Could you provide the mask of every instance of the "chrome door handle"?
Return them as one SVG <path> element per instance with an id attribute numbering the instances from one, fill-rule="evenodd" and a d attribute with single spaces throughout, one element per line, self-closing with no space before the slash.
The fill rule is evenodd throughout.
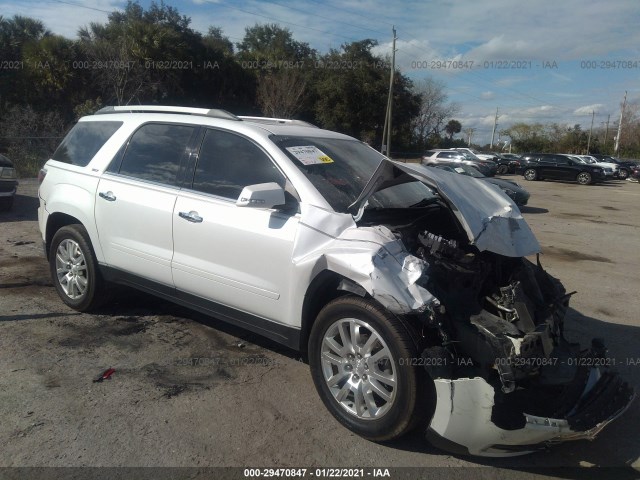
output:
<path id="1" fill-rule="evenodd" d="M 199 213 L 195 211 L 191 211 L 189 212 L 179 212 L 179 216 L 184 219 L 193 223 L 201 223 L 204 219 L 197 214 Z"/>
<path id="2" fill-rule="evenodd" d="M 104 199 L 112 202 L 116 200 L 116 196 L 110 191 L 106 191 L 108 192 L 99 192 L 99 196 Z"/>

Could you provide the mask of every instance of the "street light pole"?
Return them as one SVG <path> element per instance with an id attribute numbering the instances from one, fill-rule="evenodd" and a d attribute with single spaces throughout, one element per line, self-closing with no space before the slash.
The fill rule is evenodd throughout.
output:
<path id="1" fill-rule="evenodd" d="M 392 29 L 393 34 L 392 51 L 392 62 L 391 66 L 389 90 L 385 120 L 383 131 L 383 135 L 381 153 L 385 154 L 390 158 L 392 117 L 393 88 L 395 69 L 395 63 L 396 41 L 397 39 L 395 25 Z"/>

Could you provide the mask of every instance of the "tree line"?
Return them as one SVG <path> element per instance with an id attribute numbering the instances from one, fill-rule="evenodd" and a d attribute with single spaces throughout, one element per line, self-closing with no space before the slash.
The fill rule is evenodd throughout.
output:
<path id="1" fill-rule="evenodd" d="M 307 43 L 296 40 L 289 29 L 273 24 L 258 24 L 246 28 L 243 40 L 234 45 L 219 26 L 211 26 L 205 34 L 192 29 L 190 18 L 164 3 L 152 3 L 147 9 L 131 0 L 123 10 L 109 13 L 107 23 L 93 23 L 81 28 L 73 40 L 51 33 L 41 21 L 22 16 L 0 19 L 0 151 L 14 160 L 22 177 L 34 173 L 77 119 L 107 105 L 156 104 L 221 108 L 239 115 L 260 115 L 299 119 L 353 136 L 380 149 L 391 66 L 388 59 L 374 53 L 377 42 L 371 39 L 349 42 L 322 55 Z M 452 135 L 458 131 L 459 122 L 445 128 L 460 107 L 448 100 L 444 84 L 428 78 L 416 84 L 396 70 L 393 93 L 393 153 L 411 152 L 415 155 L 430 147 L 456 145 Z"/>

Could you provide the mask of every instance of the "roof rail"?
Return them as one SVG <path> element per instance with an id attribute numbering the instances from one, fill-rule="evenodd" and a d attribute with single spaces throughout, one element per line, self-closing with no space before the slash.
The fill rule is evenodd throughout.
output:
<path id="1" fill-rule="evenodd" d="M 146 112 L 157 113 L 171 113 L 206 116 L 209 117 L 233 120 L 240 120 L 240 118 L 222 109 L 213 109 L 186 107 L 172 106 L 144 105 L 136 105 L 134 106 L 108 106 L 99 110 L 94 114 L 128 113 L 142 113 Z"/>
<path id="2" fill-rule="evenodd" d="M 268 117 L 246 116 L 238 116 L 239 119 L 253 122 L 258 123 L 274 125 L 281 125 L 304 126 L 308 127 L 319 128 L 317 126 L 307 122 L 301 120 L 287 119 L 276 118 Z"/>

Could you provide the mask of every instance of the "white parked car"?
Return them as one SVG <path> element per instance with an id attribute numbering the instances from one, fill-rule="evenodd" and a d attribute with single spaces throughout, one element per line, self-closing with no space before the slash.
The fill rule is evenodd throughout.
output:
<path id="1" fill-rule="evenodd" d="M 561 284 L 524 257 L 541 251 L 538 243 L 514 203 L 490 184 L 445 171 L 393 162 L 357 139 L 289 120 L 241 118 L 219 110 L 140 106 L 109 107 L 79 121 L 43 168 L 38 217 L 55 288 L 65 304 L 85 312 L 108 300 L 111 281 L 142 290 L 240 326 L 307 353 L 313 382 L 328 411 L 345 427 L 373 441 L 388 441 L 419 427 L 437 447 L 489 457 L 533 451 L 533 445 L 592 437 L 626 409 L 634 396 L 633 389 L 604 365 L 605 348 L 598 340 L 585 350 L 563 338 L 563 321 L 569 298 Z"/>
<path id="2" fill-rule="evenodd" d="M 496 159 L 495 155 L 491 154 L 482 153 L 477 150 L 469 148 L 462 147 L 458 147 L 458 148 L 451 149 L 454 150 L 468 153 L 482 160 L 489 161 L 495 161 Z"/>
<path id="3" fill-rule="evenodd" d="M 606 176 L 619 177 L 619 165 L 615 163 L 611 162 L 601 161 L 592 156 L 586 155 L 576 155 L 576 157 L 580 158 L 584 163 L 598 166 L 602 168 Z"/>

